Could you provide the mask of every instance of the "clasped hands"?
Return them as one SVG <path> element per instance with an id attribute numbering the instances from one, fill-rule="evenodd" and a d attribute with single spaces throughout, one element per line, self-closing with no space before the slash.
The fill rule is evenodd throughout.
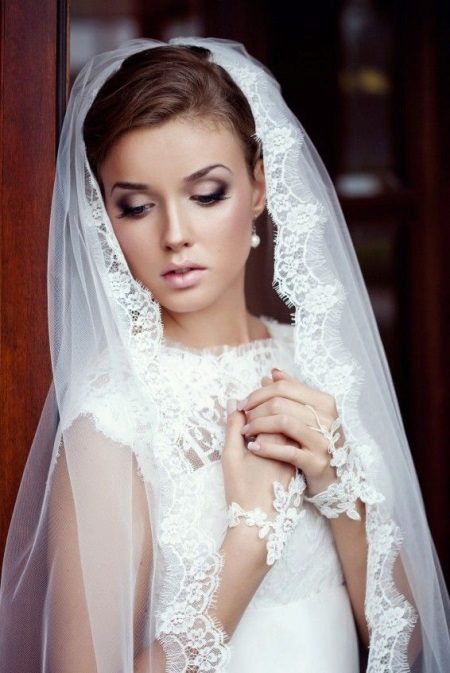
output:
<path id="1" fill-rule="evenodd" d="M 237 409 L 245 414 L 246 422 L 240 431 L 248 442 L 247 447 L 255 455 L 289 463 L 303 472 L 307 485 L 306 495 L 312 496 L 323 491 L 332 483 L 336 481 L 336 471 L 330 464 L 330 455 L 326 439 L 322 433 L 316 431 L 318 417 L 323 427 L 330 428 L 338 416 L 335 399 L 332 395 L 310 387 L 275 367 L 272 372 L 272 377 L 262 377 L 262 386 L 254 391 L 244 400 L 238 402 Z M 341 427 L 337 446 L 342 446 L 346 441 Z"/>

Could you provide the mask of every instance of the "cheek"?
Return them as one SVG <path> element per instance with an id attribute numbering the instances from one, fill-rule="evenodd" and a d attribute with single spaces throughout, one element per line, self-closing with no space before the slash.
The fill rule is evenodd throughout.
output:
<path id="1" fill-rule="evenodd" d="M 143 269 L 147 269 L 152 268 L 151 261 L 155 255 L 155 251 L 158 249 L 156 240 L 152 240 L 153 238 L 148 229 L 143 226 L 140 227 L 138 223 L 133 223 L 131 226 L 113 224 L 113 228 L 117 239 L 132 273 L 140 275 Z"/>
<path id="2" fill-rule="evenodd" d="M 216 221 L 211 234 L 211 242 L 215 242 L 219 251 L 225 255 L 229 254 L 235 256 L 241 249 L 245 256 L 247 255 L 251 231 L 251 211 L 244 198 L 238 198 L 222 210 L 220 217 Z"/>

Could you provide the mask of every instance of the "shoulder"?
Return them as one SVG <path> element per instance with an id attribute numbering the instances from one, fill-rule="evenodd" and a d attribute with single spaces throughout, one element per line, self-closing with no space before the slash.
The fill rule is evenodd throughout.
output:
<path id="1" fill-rule="evenodd" d="M 91 364 L 89 369 L 72 381 L 66 393 L 60 414 L 62 430 L 69 428 L 72 424 L 79 425 L 81 418 L 90 417 L 99 432 L 121 444 L 132 445 L 135 432 L 139 422 L 136 412 L 140 408 L 135 399 L 137 392 L 132 383 L 133 379 L 125 360 L 115 351 L 112 358 L 108 351 L 102 351 Z"/>

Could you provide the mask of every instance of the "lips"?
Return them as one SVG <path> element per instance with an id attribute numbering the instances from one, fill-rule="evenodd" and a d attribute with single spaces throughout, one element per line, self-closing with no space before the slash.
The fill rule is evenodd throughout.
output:
<path id="1" fill-rule="evenodd" d="M 161 275 L 164 276 L 168 274 L 176 275 L 177 274 L 181 274 L 185 273 L 194 269 L 206 269 L 201 265 L 197 263 L 187 260 L 179 264 L 172 263 L 165 267 Z"/>
<path id="2" fill-rule="evenodd" d="M 199 266 L 193 267 L 182 267 L 180 266 L 173 270 L 168 271 L 161 276 L 165 283 L 174 290 L 180 290 L 190 288 L 197 285 L 201 280 L 203 276 L 207 273 L 207 269 Z"/>

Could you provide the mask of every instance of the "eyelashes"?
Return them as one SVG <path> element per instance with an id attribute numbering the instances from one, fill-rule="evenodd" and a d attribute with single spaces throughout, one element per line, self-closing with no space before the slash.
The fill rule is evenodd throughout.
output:
<path id="1" fill-rule="evenodd" d="M 206 195 L 198 195 L 191 198 L 197 201 L 203 205 L 210 205 L 218 201 L 223 200 L 230 197 L 225 196 L 226 192 L 225 188 L 221 188 L 216 191 Z"/>
<path id="2" fill-rule="evenodd" d="M 138 206 L 131 206 L 125 201 L 119 202 L 118 206 L 121 212 L 118 216 L 120 218 L 128 217 L 137 218 L 144 216 L 151 208 L 151 204 L 145 204 Z M 196 195 L 191 197 L 193 200 L 198 202 L 201 207 L 209 207 L 217 203 L 230 197 L 226 195 L 226 189 L 222 186 L 219 190 L 205 195 Z"/>
<path id="3" fill-rule="evenodd" d="M 118 216 L 119 218 L 130 217 L 139 217 L 143 215 L 147 211 L 150 209 L 150 204 L 145 204 L 140 206 L 132 207 L 125 203 L 119 203 L 119 208 L 122 210 Z"/>

